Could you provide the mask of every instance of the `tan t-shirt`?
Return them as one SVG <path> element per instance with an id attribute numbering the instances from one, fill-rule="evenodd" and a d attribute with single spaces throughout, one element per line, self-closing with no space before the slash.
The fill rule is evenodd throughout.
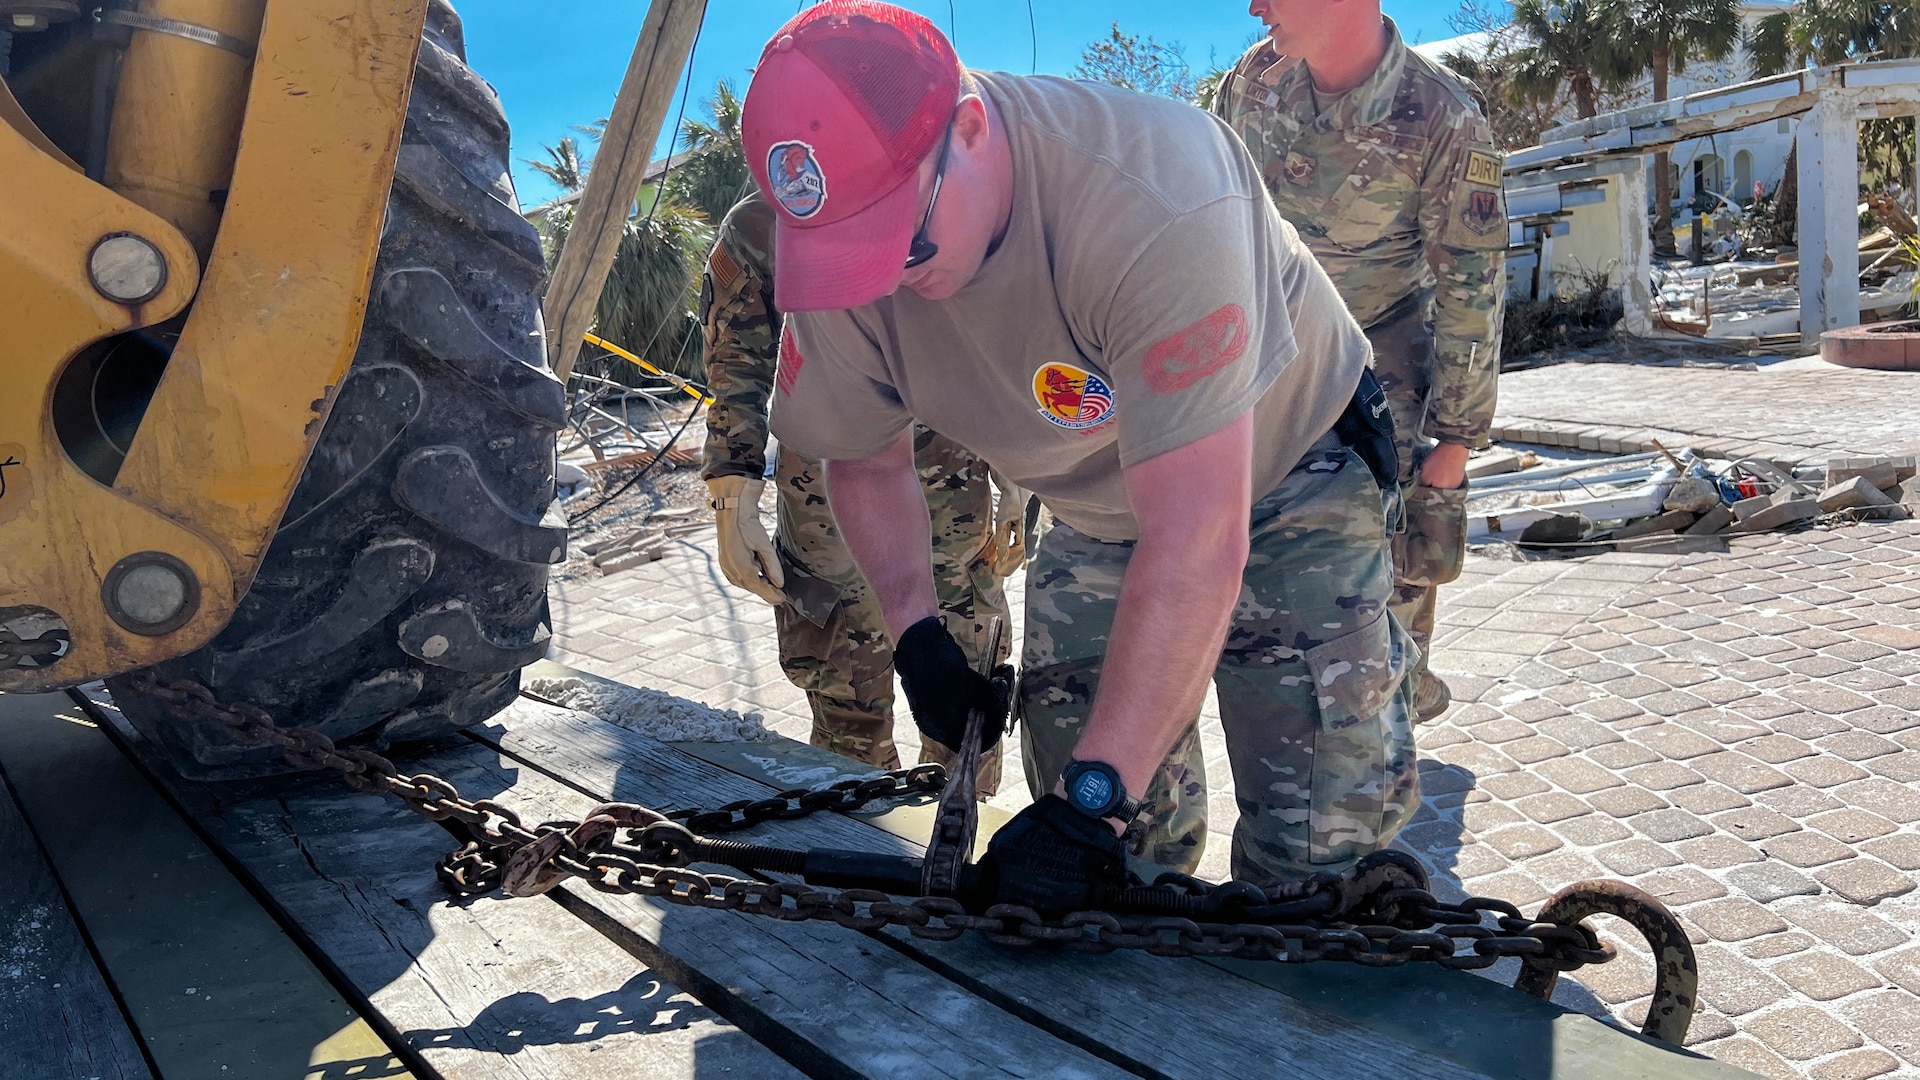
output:
<path id="1" fill-rule="evenodd" d="M 1006 124 L 1013 160 L 1014 202 L 1008 232 L 974 279 L 952 298 L 932 303 L 905 289 L 859 309 L 789 315 L 771 417 L 774 434 L 798 451 L 822 459 L 861 459 L 882 450 L 915 419 L 977 452 L 1009 480 L 1037 493 L 1061 520 L 1096 538 L 1125 541 L 1139 535 L 1120 470 L 1203 438 L 1253 408 L 1256 430 L 1253 490 L 1256 500 L 1276 486 L 1349 403 L 1370 348 L 1323 270 L 1275 210 L 1243 145 L 1220 121 L 1184 103 L 1058 78 L 975 73 Z"/>

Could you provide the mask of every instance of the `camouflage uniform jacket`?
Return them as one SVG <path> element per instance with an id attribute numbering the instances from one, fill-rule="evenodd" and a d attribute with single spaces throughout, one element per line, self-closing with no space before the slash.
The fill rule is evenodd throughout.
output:
<path id="1" fill-rule="evenodd" d="M 703 279 L 700 316 L 707 335 L 706 366 L 709 391 L 715 400 L 707 416 L 708 436 L 704 449 L 702 478 L 739 474 L 757 479 L 765 474 L 769 400 L 774 385 L 781 316 L 773 305 L 774 211 L 756 192 L 751 192 L 730 210 L 720 227 Z"/>
<path id="2" fill-rule="evenodd" d="M 1385 19 L 1389 42 L 1384 59 L 1364 84 L 1332 98 L 1315 93 L 1306 64 L 1279 55 L 1268 38 L 1251 48 L 1223 79 L 1212 109 L 1240 135 L 1264 175 L 1273 199 L 1327 270 L 1358 323 L 1371 331 L 1399 318 L 1430 318 L 1431 370 L 1407 372 L 1405 385 L 1427 388 L 1425 435 L 1469 447 L 1486 445 L 1495 403 L 1507 228 L 1500 153 L 1493 146 L 1489 127 L 1465 85 L 1450 72 L 1407 48 L 1391 21 Z M 1396 358 L 1378 355 L 1375 365 L 1391 390 Z"/>

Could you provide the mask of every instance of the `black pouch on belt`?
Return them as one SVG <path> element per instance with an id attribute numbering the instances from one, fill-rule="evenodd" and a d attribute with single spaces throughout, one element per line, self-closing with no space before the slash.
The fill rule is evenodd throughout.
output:
<path id="1" fill-rule="evenodd" d="M 1352 399 L 1334 426 L 1334 432 L 1346 445 L 1355 450 L 1365 463 L 1383 492 L 1398 492 L 1398 467 L 1393 418 L 1384 391 L 1371 369 L 1363 369 Z"/>

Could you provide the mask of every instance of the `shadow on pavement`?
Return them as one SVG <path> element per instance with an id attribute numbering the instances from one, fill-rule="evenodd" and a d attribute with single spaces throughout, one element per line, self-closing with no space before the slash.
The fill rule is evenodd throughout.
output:
<path id="1" fill-rule="evenodd" d="M 1424 803 L 1411 822 L 1396 839 L 1394 845 L 1416 856 L 1428 870 L 1434 895 L 1444 901 L 1457 900 L 1470 894 L 1459 872 L 1464 848 L 1480 842 L 1466 833 L 1461 823 L 1460 809 L 1476 786 L 1476 774 L 1461 766 L 1424 758 L 1418 762 Z M 1630 1031 L 1634 1028 L 1613 1013 L 1610 1007 L 1579 982 L 1578 971 L 1559 978 L 1552 1002 Z M 1519 959 L 1505 959 L 1479 974 L 1510 987 L 1519 973 Z M 1574 883 L 1569 881 L 1540 881 L 1551 893 Z M 1538 905 L 1528 905 L 1522 909 L 1531 916 Z"/>

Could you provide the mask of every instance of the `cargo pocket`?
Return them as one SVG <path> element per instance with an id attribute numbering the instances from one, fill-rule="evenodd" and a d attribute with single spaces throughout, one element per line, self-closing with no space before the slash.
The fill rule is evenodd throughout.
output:
<path id="1" fill-rule="evenodd" d="M 1315 682 L 1319 722 L 1313 754 L 1310 802 L 1310 862 L 1317 864 L 1343 863 L 1384 846 L 1384 837 L 1404 822 L 1409 808 L 1403 805 L 1413 764 L 1411 726 L 1401 685 L 1419 652 L 1398 624 L 1383 611 L 1368 626 L 1309 650 L 1304 655 Z"/>
<path id="2" fill-rule="evenodd" d="M 1404 489 L 1405 528 L 1394 534 L 1394 564 L 1396 584 L 1429 587 L 1448 583 L 1458 579 L 1463 567 L 1466 530 L 1466 487 L 1442 489 L 1416 483 Z"/>
<path id="3" fill-rule="evenodd" d="M 847 630 L 844 619 L 828 618 L 825 626 L 817 625 L 795 611 L 791 604 L 774 605 L 778 654 L 782 669 L 792 683 L 802 691 L 846 698 L 854 696 L 853 672 L 836 670 L 847 665 L 834 663 L 834 650 Z"/>

